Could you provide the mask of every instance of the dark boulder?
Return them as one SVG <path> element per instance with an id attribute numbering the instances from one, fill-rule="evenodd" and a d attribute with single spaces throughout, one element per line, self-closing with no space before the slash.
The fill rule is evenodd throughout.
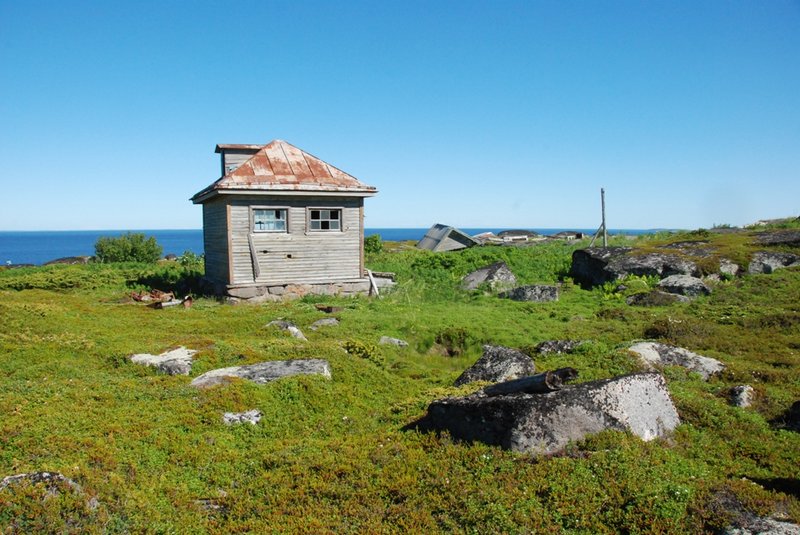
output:
<path id="1" fill-rule="evenodd" d="M 680 302 L 687 302 L 691 300 L 688 297 L 681 295 L 666 292 L 659 290 L 653 290 L 647 293 L 640 293 L 632 295 L 626 298 L 626 304 L 633 306 L 644 306 L 648 307 L 653 306 L 665 306 Z"/>
<path id="2" fill-rule="evenodd" d="M 687 275 L 671 275 L 661 280 L 658 285 L 659 289 L 672 294 L 676 294 L 690 297 L 694 297 L 702 295 L 709 295 L 711 290 L 701 279 Z"/>
<path id="3" fill-rule="evenodd" d="M 754 253 L 748 268 L 748 274 L 769 274 L 778 269 L 800 266 L 800 256 L 796 254 L 784 252 L 772 252 L 763 251 Z"/>
<path id="4" fill-rule="evenodd" d="M 482 442 L 519 452 L 542 454 L 557 452 L 570 443 L 607 429 L 628 431 L 645 440 L 661 437 L 672 431 L 680 423 L 677 412 L 671 400 L 663 377 L 656 373 L 643 373 L 569 386 L 546 394 L 515 394 L 488 396 L 482 391 L 462 398 L 448 398 L 431 403 L 426 416 L 415 425 L 417 429 L 447 431 L 457 440 Z"/>
<path id="5" fill-rule="evenodd" d="M 559 296 L 558 287 L 549 285 L 529 285 L 515 288 L 499 294 L 500 297 L 517 301 L 542 302 L 557 301 Z"/>
<path id="6" fill-rule="evenodd" d="M 760 232 L 756 234 L 756 240 L 759 245 L 776 246 L 780 245 L 800 247 L 800 230 L 794 229 L 787 229 L 785 230 L 779 230 L 764 232 Z"/>
<path id="7" fill-rule="evenodd" d="M 454 383 L 455 387 L 472 382 L 479 381 L 499 382 L 535 374 L 535 364 L 531 357 L 517 350 L 501 346 L 485 345 L 483 355 L 469 368 L 462 373 Z"/>
<path id="8" fill-rule="evenodd" d="M 598 247 L 577 250 L 573 253 L 570 274 L 575 280 L 587 286 L 601 285 L 605 283 L 623 278 L 629 275 L 666 277 L 672 275 L 686 275 L 699 276 L 700 272 L 696 264 L 675 254 L 656 252 L 640 254 L 632 254 L 632 249 L 627 247 Z"/>
<path id="9" fill-rule="evenodd" d="M 494 291 L 512 288 L 516 284 L 517 280 L 515 275 L 509 268 L 506 263 L 501 261 L 481 268 L 470 273 L 462 279 L 461 288 L 467 290 L 474 290 L 485 283 Z"/>

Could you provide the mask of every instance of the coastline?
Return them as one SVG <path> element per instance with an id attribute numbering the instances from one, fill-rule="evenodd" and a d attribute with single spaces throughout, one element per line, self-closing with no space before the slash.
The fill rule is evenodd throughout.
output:
<path id="1" fill-rule="evenodd" d="M 59 258 L 90 256 L 94 254 L 94 244 L 100 236 L 117 236 L 130 232 L 140 232 L 155 238 L 163 248 L 163 255 L 171 254 L 180 255 L 187 251 L 202 255 L 203 249 L 202 229 L 133 229 L 126 230 L 0 231 L 0 265 L 41 265 Z M 365 228 L 365 236 L 379 234 L 384 241 L 419 241 L 429 228 Z M 592 236 L 597 229 L 563 228 L 529 228 L 524 230 L 530 230 L 546 236 L 566 231 L 582 232 Z M 609 229 L 609 234 L 621 234 L 638 235 L 657 232 L 664 229 Z M 498 232 L 509 229 L 494 227 L 483 227 L 479 228 L 460 228 L 467 234 L 474 235 L 486 232 Z"/>

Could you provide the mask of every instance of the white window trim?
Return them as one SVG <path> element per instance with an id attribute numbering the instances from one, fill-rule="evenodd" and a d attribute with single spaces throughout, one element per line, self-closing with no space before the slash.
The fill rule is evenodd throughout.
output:
<path id="1" fill-rule="evenodd" d="M 257 233 L 288 234 L 290 227 L 290 211 L 288 206 L 258 206 L 250 206 L 249 216 L 250 222 L 250 227 L 251 233 Z M 286 221 L 285 230 L 261 230 L 255 228 L 255 210 L 283 210 L 286 215 Z"/>
<path id="2" fill-rule="evenodd" d="M 341 233 L 345 232 L 344 221 L 344 206 L 313 207 L 310 206 L 306 208 L 306 233 L 332 233 L 337 232 Z M 324 210 L 333 211 L 339 211 L 339 229 L 311 229 L 311 211 L 322 211 Z"/>

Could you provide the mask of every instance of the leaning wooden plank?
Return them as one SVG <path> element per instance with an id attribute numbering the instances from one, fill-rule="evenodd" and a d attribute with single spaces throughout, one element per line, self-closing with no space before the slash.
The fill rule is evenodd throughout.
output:
<path id="1" fill-rule="evenodd" d="M 260 276 L 260 267 L 254 242 L 252 234 L 248 234 L 248 241 L 251 259 L 253 270 L 254 280 L 257 280 Z"/>
<path id="2" fill-rule="evenodd" d="M 374 291 L 374 295 L 379 298 L 380 298 L 378 287 L 375 281 L 372 273 L 371 270 L 367 270 L 368 277 L 370 282 L 370 292 Z"/>
<path id="3" fill-rule="evenodd" d="M 573 368 L 563 368 L 553 371 L 549 371 L 544 373 L 495 384 L 484 388 L 484 393 L 488 396 L 494 396 L 521 393 L 535 394 L 552 392 L 561 389 L 565 383 L 577 378 L 578 372 Z"/>

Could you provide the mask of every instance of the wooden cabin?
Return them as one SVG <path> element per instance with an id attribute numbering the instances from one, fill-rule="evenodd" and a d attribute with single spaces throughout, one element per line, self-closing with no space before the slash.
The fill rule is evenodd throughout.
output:
<path id="1" fill-rule="evenodd" d="M 221 157 L 221 178 L 191 197 L 193 203 L 202 204 L 206 278 L 219 292 L 238 297 L 249 298 L 267 294 L 281 295 L 289 289 L 303 288 L 301 293 L 356 293 L 370 289 L 365 275 L 363 242 L 364 230 L 364 199 L 377 193 L 376 188 L 362 183 L 352 176 L 283 140 L 275 140 L 266 145 L 216 145 L 216 151 Z"/>

